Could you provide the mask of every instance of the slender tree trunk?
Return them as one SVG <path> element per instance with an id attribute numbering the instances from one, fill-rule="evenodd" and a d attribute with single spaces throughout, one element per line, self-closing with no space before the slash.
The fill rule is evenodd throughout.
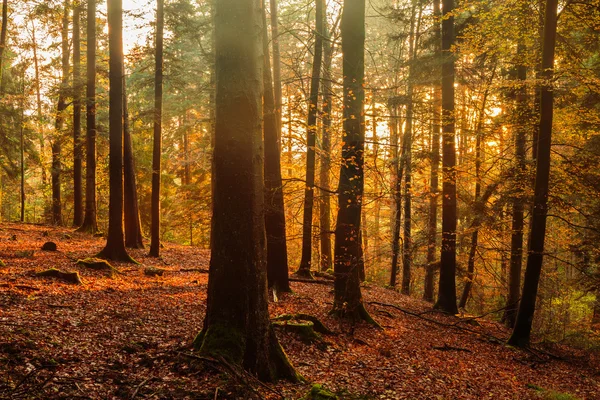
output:
<path id="1" fill-rule="evenodd" d="M 373 246 L 372 265 L 378 265 L 380 257 L 380 211 L 381 207 L 380 188 L 378 163 L 379 153 L 379 147 L 377 129 L 376 91 L 375 88 L 372 93 L 371 109 L 372 115 L 372 126 L 373 148 L 373 168 L 375 172 L 375 175 L 373 183 L 373 191 L 375 195 L 373 206 L 374 210 L 373 229 Z"/>
<path id="2" fill-rule="evenodd" d="M 322 60 L 323 16 L 323 0 L 316 0 L 316 20 L 315 43 L 309 99 L 307 123 L 307 135 L 306 178 L 304 199 L 303 216 L 302 253 L 299 268 L 296 273 L 297 275 L 312 278 L 311 270 L 312 252 L 312 227 L 314 200 L 315 166 L 315 154 L 317 123 L 318 101 L 320 74 Z"/>
<path id="3" fill-rule="evenodd" d="M 68 40 L 69 18 L 70 0 L 65 0 L 62 21 L 61 36 L 62 46 L 61 44 L 62 64 L 62 77 L 57 106 L 54 137 L 52 144 L 52 168 L 51 172 L 52 180 L 52 224 L 57 225 L 62 225 L 61 177 L 62 163 L 61 157 L 65 112 L 67 105 L 66 100 L 69 76 L 69 45 Z"/>
<path id="4" fill-rule="evenodd" d="M 516 177 L 515 175 L 516 191 L 512 203 L 511 245 L 507 305 L 503 319 L 507 327 L 512 328 L 515 323 L 520 293 L 523 250 L 524 228 L 524 216 L 525 196 L 523 184 L 526 180 L 526 137 L 528 129 L 527 107 L 527 88 L 525 83 L 527 72 L 526 66 L 521 64 L 517 66 L 517 78 L 518 84 L 516 96 L 515 113 L 516 128 L 515 139 Z M 525 48 L 521 42 L 517 48 L 517 57 L 519 61 L 523 60 Z"/>
<path id="5" fill-rule="evenodd" d="M 124 189 L 124 217 L 125 245 L 127 248 L 144 249 L 139 209 L 138 204 L 137 188 L 135 170 L 132 139 L 130 130 L 129 121 L 128 106 L 125 71 L 123 71 L 123 133 Z"/>
<path id="6" fill-rule="evenodd" d="M 80 48 L 81 44 L 80 37 L 80 15 L 81 7 L 78 0 L 75 1 L 73 12 L 73 139 L 74 143 L 73 154 L 73 192 L 74 198 L 73 221 L 73 227 L 79 227 L 83 222 L 83 199 L 82 164 L 83 154 L 81 134 L 81 53 Z"/>
<path id="7" fill-rule="evenodd" d="M 23 222 L 25 221 L 25 202 L 26 198 L 25 189 L 25 172 L 24 155 L 25 151 L 24 144 L 24 124 L 25 94 L 25 70 L 24 68 L 21 80 L 22 87 L 21 100 L 20 109 L 21 107 L 20 122 L 19 126 L 20 132 L 20 221 Z"/>
<path id="8" fill-rule="evenodd" d="M 361 253 L 360 248 L 361 211 L 364 188 L 364 51 L 365 31 L 365 0 L 344 0 L 341 24 L 343 67 L 343 127 L 344 139 L 342 147 L 342 158 L 338 190 L 339 211 L 337 217 L 334 251 L 334 296 L 333 313 L 339 316 L 365 320 L 375 324 L 363 304 L 360 286 L 359 271 Z"/>
<path id="9" fill-rule="evenodd" d="M 332 268 L 331 224 L 330 220 L 331 208 L 329 173 L 331 166 L 331 133 L 332 123 L 331 116 L 333 99 L 331 66 L 334 47 L 334 43 L 330 43 L 331 37 L 331 33 L 327 27 L 326 12 L 326 8 L 324 8 L 323 17 L 323 34 L 326 41 L 324 48 L 323 83 L 322 124 L 321 153 L 319 180 L 321 187 L 320 222 L 320 244 L 321 256 L 320 271 L 326 271 Z"/>
<path id="10" fill-rule="evenodd" d="M 398 107 L 395 103 L 390 105 L 392 119 L 391 140 L 391 144 L 393 149 L 392 166 L 392 171 L 393 177 L 392 181 L 393 193 L 392 197 L 393 202 L 392 235 L 392 257 L 391 264 L 390 287 L 396 287 L 398 267 L 398 262 L 400 254 L 400 239 L 401 217 L 402 208 L 401 207 L 401 193 L 403 170 L 403 160 L 401 163 L 399 158 L 404 159 L 404 146 L 401 155 L 398 150 L 400 145 L 400 134 L 399 130 L 402 125 L 398 120 Z"/>
<path id="11" fill-rule="evenodd" d="M 281 154 L 281 142 L 282 120 L 282 94 L 281 71 L 280 49 L 279 42 L 278 11 L 277 0 L 269 0 L 270 8 L 271 36 L 272 42 L 273 64 L 273 78 L 274 98 L 277 126 L 277 135 L 279 150 Z"/>
<path id="12" fill-rule="evenodd" d="M 86 66 L 86 179 L 85 202 L 85 212 L 83 224 L 78 230 L 82 232 L 95 233 L 97 229 L 96 186 L 96 81 L 96 0 L 87 0 L 87 23 L 86 27 L 87 39 Z"/>
<path id="13" fill-rule="evenodd" d="M 213 229 L 206 315 L 203 329 L 193 342 L 201 354 L 223 357 L 230 363 L 241 366 L 266 382 L 282 378 L 298 381 L 299 377 L 283 352 L 270 324 L 268 308 L 264 207 L 263 144 L 261 127 L 263 79 L 261 1 L 221 0 L 215 3 L 216 103 L 216 114 L 214 158 L 215 181 L 212 220 Z"/>
<path id="14" fill-rule="evenodd" d="M 434 307 L 455 315 L 458 311 L 456 301 L 456 236 L 457 214 L 456 181 L 457 176 L 456 167 L 455 132 L 454 101 L 454 84 L 455 66 L 454 55 L 450 52 L 454 41 L 454 0 L 442 0 L 443 11 L 442 30 L 442 52 L 443 56 L 442 71 L 442 169 L 443 178 L 442 193 L 442 240 L 440 274 L 438 299 Z"/>
<path id="15" fill-rule="evenodd" d="M 164 0 L 157 0 L 156 38 L 155 49 L 155 88 L 154 111 L 154 130 L 153 149 L 152 172 L 152 192 L 151 211 L 152 217 L 150 250 L 149 255 L 155 257 L 159 257 L 160 253 L 160 194 L 161 178 L 162 124 L 163 79 L 163 43 L 164 21 Z"/>
<path id="16" fill-rule="evenodd" d="M 434 265 L 436 258 L 437 229 L 438 213 L 438 203 L 439 185 L 438 178 L 439 174 L 440 152 L 441 116 L 441 85 L 437 82 L 433 86 L 432 125 L 431 162 L 430 181 L 429 214 L 428 216 L 427 263 L 425 270 L 425 279 L 423 300 L 430 302 L 434 302 L 434 276 L 435 274 Z M 435 58 L 441 61 L 441 36 L 440 25 L 441 15 L 440 0 L 433 0 L 433 9 L 436 26 L 434 33 L 435 41 Z M 441 77 L 441 73 L 437 67 L 436 70 Z"/>
<path id="17" fill-rule="evenodd" d="M 32 46 L 34 61 L 35 81 L 36 99 L 37 122 L 39 127 L 40 157 L 42 186 L 44 189 L 44 193 L 47 183 L 46 161 L 45 148 L 44 124 L 42 112 L 41 92 L 38 53 L 38 48 L 35 33 L 35 26 L 32 21 Z"/>
<path id="18" fill-rule="evenodd" d="M 507 343 L 515 346 L 524 347 L 529 345 L 536 300 L 543 259 L 546 226 L 548 191 L 549 185 L 552 124 L 553 116 L 553 75 L 557 22 L 557 0 L 546 0 L 542 55 L 542 74 L 544 81 L 541 91 L 540 106 L 540 120 L 538 140 L 536 174 L 534 194 L 534 203 L 528 256 L 521 299 L 513 331 Z"/>
<path id="19" fill-rule="evenodd" d="M 107 0 L 107 16 L 109 29 L 109 155 L 109 222 L 106 246 L 97 256 L 116 261 L 135 262 L 127 253 L 124 242 L 123 221 L 123 110 L 123 54 L 122 31 L 122 0 Z"/>
<path id="20" fill-rule="evenodd" d="M 268 286 L 279 292 L 290 292 L 288 273 L 287 248 L 282 178 L 281 174 L 280 151 L 278 129 L 278 116 L 275 103 L 271 73 L 271 69 L 269 53 L 267 25 L 265 4 L 263 2 L 263 49 L 264 55 L 263 80 L 264 86 L 263 109 L 264 153 L 265 201 L 265 223 L 267 243 L 267 260 Z"/>
<path id="21" fill-rule="evenodd" d="M 3 0 L 2 5 L 2 25 L 0 29 L 0 93 L 4 93 L 3 65 L 4 66 L 3 62 L 3 58 L 4 52 L 6 45 L 6 41 L 8 21 L 8 9 L 7 0 Z"/>

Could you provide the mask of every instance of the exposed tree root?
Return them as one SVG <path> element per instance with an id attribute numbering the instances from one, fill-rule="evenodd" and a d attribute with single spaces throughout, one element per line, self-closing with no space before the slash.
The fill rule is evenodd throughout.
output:
<path id="1" fill-rule="evenodd" d="M 78 272 L 66 272 L 53 268 L 47 270 L 36 273 L 37 276 L 42 277 L 52 277 L 60 279 L 69 283 L 78 284 L 82 284 L 80 277 Z"/>

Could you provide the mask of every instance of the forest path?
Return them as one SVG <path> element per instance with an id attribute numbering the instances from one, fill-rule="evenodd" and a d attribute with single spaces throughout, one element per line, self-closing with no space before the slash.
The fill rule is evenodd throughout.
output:
<path id="1" fill-rule="evenodd" d="M 77 259 L 93 256 L 104 246 L 104 239 L 47 226 L 1 223 L 0 228 L 0 257 L 6 265 L 0 268 L 0 398 L 174 398 L 214 399 L 216 388 L 219 399 L 250 398 L 257 395 L 241 383 L 232 381 L 189 356 L 189 345 L 202 326 L 208 275 L 192 269 L 208 269 L 209 251 L 166 243 L 160 259 L 149 258 L 145 249 L 130 252 L 143 265 L 113 264 L 122 273 L 113 276 L 76 265 Z M 332 302 L 331 286 L 292 282 L 294 293 L 279 295 L 279 302 L 270 304 L 271 316 L 287 313 L 307 313 L 318 317 L 337 334 L 323 337 L 326 347 L 303 343 L 294 333 L 279 332 L 280 342 L 301 374 L 311 382 L 323 384 L 344 399 L 529 399 L 550 398 L 552 390 L 583 399 L 600 399 L 598 376 L 599 358 L 597 352 L 582 352 L 564 347 L 555 347 L 551 351 L 568 359 L 564 361 L 507 347 L 489 340 L 490 335 L 504 340 L 509 334 L 499 323 L 479 319 L 480 326 L 471 325 L 452 317 L 429 312 L 418 317 L 388 306 L 369 304 L 368 308 L 385 329 L 380 331 L 366 325 L 341 324 L 328 315 Z M 366 285 L 362 290 L 366 301 L 391 304 L 416 314 L 427 312 L 431 305 L 387 289 Z M 275 391 L 290 399 L 298 399 L 310 389 L 310 384 L 295 385 L 282 382 L 270 386 L 270 390 L 255 384 L 255 389 L 263 398 L 277 398 Z M 52 268 L 80 272 L 83 285 L 62 283 L 50 278 L 39 278 L 33 273 Z M 144 268 L 149 266 L 165 268 L 164 277 L 144 276 Z M 45 241 L 55 241 L 59 247 L 57 252 L 40 251 Z"/>

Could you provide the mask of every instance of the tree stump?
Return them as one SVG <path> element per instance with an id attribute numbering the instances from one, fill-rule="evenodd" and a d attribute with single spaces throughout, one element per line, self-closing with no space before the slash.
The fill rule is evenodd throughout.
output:
<path id="1" fill-rule="evenodd" d="M 78 272 L 66 272 L 53 268 L 47 270 L 36 273 L 36 276 L 41 277 L 53 277 L 64 281 L 69 283 L 78 284 L 82 284 L 80 277 Z"/>

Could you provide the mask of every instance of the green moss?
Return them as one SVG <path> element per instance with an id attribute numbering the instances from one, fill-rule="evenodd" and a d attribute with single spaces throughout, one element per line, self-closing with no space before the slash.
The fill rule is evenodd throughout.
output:
<path id="1" fill-rule="evenodd" d="M 338 396 L 324 388 L 321 384 L 315 384 L 307 394 L 299 400 L 338 400 L 339 398 Z"/>
<path id="2" fill-rule="evenodd" d="M 0 260 L 0 267 L 5 267 L 6 266 L 3 260 Z"/>
<path id="3" fill-rule="evenodd" d="M 206 331 L 201 333 L 194 341 L 194 346 L 202 354 L 215 357 L 222 357 L 230 362 L 238 365 L 242 363 L 245 346 L 245 339 L 241 333 L 237 329 L 219 324 L 211 324 Z"/>
<path id="4" fill-rule="evenodd" d="M 579 398 L 568 393 L 564 393 L 545 389 L 537 385 L 528 383 L 526 386 L 531 389 L 538 391 L 541 399 L 546 400 L 579 400 Z"/>

